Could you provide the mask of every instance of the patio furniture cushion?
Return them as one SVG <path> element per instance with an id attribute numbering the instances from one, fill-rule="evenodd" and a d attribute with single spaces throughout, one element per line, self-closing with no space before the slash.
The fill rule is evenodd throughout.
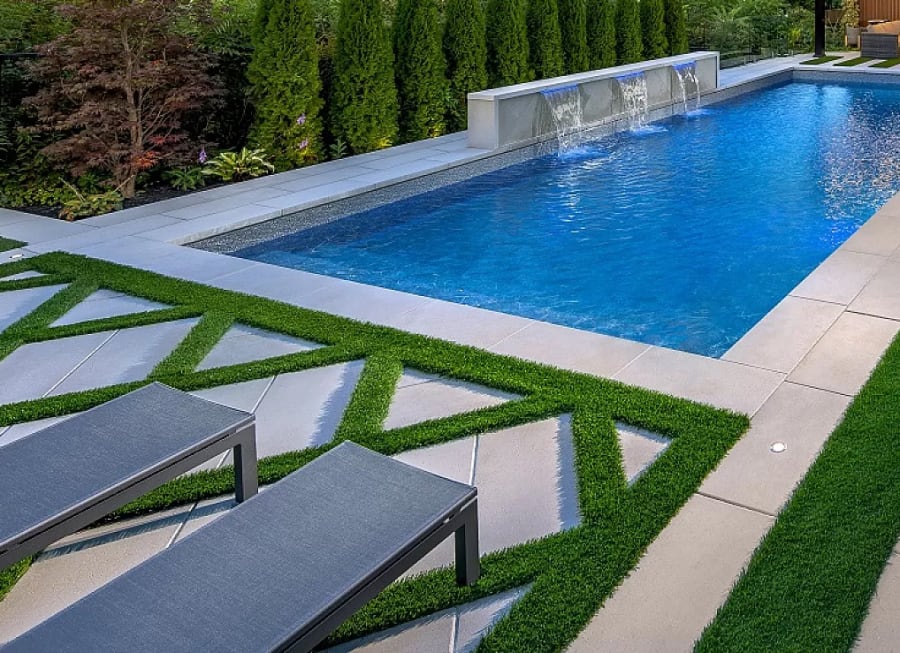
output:
<path id="1" fill-rule="evenodd" d="M 452 532 L 457 534 L 457 580 L 470 583 L 478 577 L 476 488 L 425 472 L 346 441 L 236 508 L 9 643 L 8 651 L 199 651 L 308 651 L 345 619 Z"/>
<path id="2" fill-rule="evenodd" d="M 235 448 L 238 499 L 248 498 L 257 492 L 254 417 L 247 413 L 210 402 L 155 382 L 0 448 L 0 498 L 0 570 L 38 551 L 62 537 L 72 533 L 229 448 Z"/>
<path id="3" fill-rule="evenodd" d="M 871 58 L 881 58 L 886 59 L 898 57 L 898 45 L 900 45 L 900 37 L 897 33 L 885 32 L 876 32 L 868 31 L 860 33 L 860 56 Z M 880 27 L 880 25 L 874 25 L 873 27 Z"/>

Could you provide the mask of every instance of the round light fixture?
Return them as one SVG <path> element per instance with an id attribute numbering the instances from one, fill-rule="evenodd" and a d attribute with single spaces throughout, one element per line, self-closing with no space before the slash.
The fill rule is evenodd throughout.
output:
<path id="1" fill-rule="evenodd" d="M 770 445 L 770 451 L 774 453 L 780 453 L 784 452 L 787 448 L 786 444 L 782 442 L 775 442 Z"/>
<path id="2" fill-rule="evenodd" d="M 24 256 L 24 254 L 20 253 L 16 253 L 9 256 L 9 259 L 16 259 L 23 258 Z"/>

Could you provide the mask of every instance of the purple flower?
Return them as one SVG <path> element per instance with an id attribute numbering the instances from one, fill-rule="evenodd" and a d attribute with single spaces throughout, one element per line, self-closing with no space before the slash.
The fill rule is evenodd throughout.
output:
<path id="1" fill-rule="evenodd" d="M 208 156 L 204 146 L 203 146 L 199 152 L 198 159 L 198 161 L 201 165 L 206 163 L 208 159 Z"/>
<path id="2" fill-rule="evenodd" d="M 306 114 L 302 114 L 297 118 L 296 122 L 298 126 L 302 126 L 305 124 L 306 120 Z"/>
<path id="3" fill-rule="evenodd" d="M 303 139 L 303 140 L 299 142 L 298 147 L 299 150 L 304 150 L 308 147 L 309 143 L 309 139 Z"/>

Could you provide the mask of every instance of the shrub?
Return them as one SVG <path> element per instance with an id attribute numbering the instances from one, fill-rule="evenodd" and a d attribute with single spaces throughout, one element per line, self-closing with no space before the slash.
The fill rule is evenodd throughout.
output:
<path id="1" fill-rule="evenodd" d="M 444 132 L 445 103 L 447 88 L 445 77 L 445 66 L 441 44 L 440 18 L 436 0 L 398 0 L 396 15 L 393 25 L 395 64 L 395 74 L 399 107 L 399 131 L 401 140 L 412 141 L 440 135 Z"/>
<path id="2" fill-rule="evenodd" d="M 685 11 L 683 0 L 664 0 L 665 22 L 666 38 L 668 43 L 669 51 L 671 55 L 683 54 L 689 51 Z"/>
<path id="3" fill-rule="evenodd" d="M 392 49 L 388 32 L 382 13 L 380 0 L 342 0 L 338 22 L 334 59 L 334 79 L 332 131 L 336 138 L 341 138 L 353 153 L 366 152 L 389 146 L 397 137 L 398 104 L 394 78 Z"/>
<path id="4" fill-rule="evenodd" d="M 480 0 L 447 0 L 445 8 L 445 26 L 443 45 L 447 68 L 450 103 L 448 110 L 448 129 L 455 132 L 467 127 L 467 94 L 487 88 L 485 25 L 485 18 Z"/>
<path id="5" fill-rule="evenodd" d="M 276 169 L 284 170 L 317 160 L 320 152 L 321 126 L 319 115 L 321 104 L 314 22 L 314 15 L 309 0 L 268 0 L 259 6 L 267 15 L 257 19 L 258 24 L 265 20 L 266 28 L 261 40 L 256 46 L 246 74 L 251 84 L 256 113 L 249 140 L 256 147 L 264 149 L 271 156 Z"/>
<path id="6" fill-rule="evenodd" d="M 191 113 L 199 111 L 216 90 L 206 72 L 211 64 L 208 56 L 198 50 L 190 38 L 180 34 L 177 28 L 186 18 L 185 11 L 201 12 L 205 4 L 199 0 L 188 6 L 180 0 L 147 0 L 127 4 L 116 0 L 91 0 L 63 6 L 59 10 L 72 22 L 72 30 L 38 49 L 43 56 L 30 68 L 44 87 L 26 101 L 37 110 L 38 129 L 63 136 L 42 150 L 46 156 L 64 162 L 75 177 L 90 169 L 109 171 L 125 197 L 134 196 L 136 175 L 164 162 L 180 159 L 189 149 L 182 121 Z"/>
<path id="7" fill-rule="evenodd" d="M 529 81 L 533 78 L 528 66 L 527 8 L 524 0 L 488 0 L 486 23 L 487 55 L 487 66 L 490 83 L 494 87 L 510 85 Z"/>
<path id="8" fill-rule="evenodd" d="M 72 195 L 63 201 L 60 217 L 70 221 L 80 218 L 104 214 L 122 208 L 123 197 L 118 188 L 98 193 L 84 193 L 78 188 L 67 182 L 63 182 Z"/>
<path id="9" fill-rule="evenodd" d="M 566 74 L 581 72 L 589 69 L 590 60 L 587 42 L 587 11 L 586 0 L 558 0 L 560 28 L 562 39 L 565 69 Z"/>
<path id="10" fill-rule="evenodd" d="M 222 152 L 207 162 L 203 170 L 204 175 L 217 177 L 224 181 L 239 181 L 258 177 L 273 172 L 275 168 L 265 157 L 265 152 L 259 148 L 251 150 L 245 147 L 238 152 Z"/>
<path id="11" fill-rule="evenodd" d="M 669 48 L 666 35 L 664 0 L 640 0 L 640 25 L 643 38 L 643 58 L 648 59 L 654 59 L 668 56 Z"/>
<path id="12" fill-rule="evenodd" d="M 637 0 L 617 0 L 616 9 L 617 64 L 623 64 L 634 63 L 642 60 L 642 42 L 639 10 Z"/>
<path id="13" fill-rule="evenodd" d="M 178 190 L 189 191 L 205 186 L 203 170 L 202 166 L 186 166 L 165 171 L 164 177 L 170 186 Z"/>
<path id="14" fill-rule="evenodd" d="M 599 69 L 616 65 L 616 43 L 615 20 L 616 10 L 614 0 L 589 0 L 588 11 L 588 28 L 587 33 L 590 56 L 590 65 L 592 69 Z"/>
<path id="15" fill-rule="evenodd" d="M 536 79 L 544 79 L 561 75 L 565 72 L 561 37 L 556 0 L 530 0 L 528 7 L 529 60 Z"/>

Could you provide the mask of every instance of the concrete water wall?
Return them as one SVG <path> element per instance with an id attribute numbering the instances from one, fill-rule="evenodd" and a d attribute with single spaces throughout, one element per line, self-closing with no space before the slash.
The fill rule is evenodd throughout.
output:
<path id="1" fill-rule="evenodd" d="M 681 98 L 674 67 L 694 61 L 701 94 L 715 90 L 718 86 L 719 52 L 695 52 L 687 54 L 542 80 L 468 94 L 468 143 L 470 147 L 489 149 L 504 148 L 535 141 L 555 133 L 555 128 L 550 120 L 542 92 L 574 85 L 578 86 L 584 125 L 589 127 L 624 117 L 623 99 L 615 78 L 643 71 L 646 78 L 650 111 L 669 106 Z"/>

